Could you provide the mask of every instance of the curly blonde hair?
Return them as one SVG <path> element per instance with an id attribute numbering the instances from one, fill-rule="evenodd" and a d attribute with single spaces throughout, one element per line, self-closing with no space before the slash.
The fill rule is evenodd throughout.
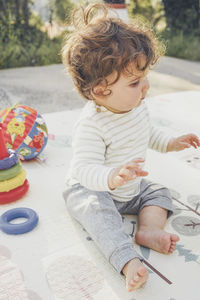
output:
<path id="1" fill-rule="evenodd" d="M 62 51 L 63 62 L 66 66 L 73 79 L 75 85 L 78 91 L 85 99 L 89 100 L 93 99 L 94 92 L 93 88 L 102 82 L 108 87 L 107 77 L 114 72 L 116 73 L 116 78 L 110 85 L 115 83 L 119 78 L 121 73 L 127 71 L 130 64 L 134 62 L 137 70 L 144 71 L 152 65 L 154 65 L 163 53 L 163 48 L 156 38 L 152 30 L 145 26 L 137 23 L 127 24 L 117 17 L 113 17 L 109 16 L 109 9 L 103 4 L 98 3 L 89 5 L 85 10 L 81 6 L 73 12 L 73 24 L 75 28 L 73 32 L 67 36 Z M 146 64 L 141 69 L 140 64 L 141 55 L 145 58 Z"/>

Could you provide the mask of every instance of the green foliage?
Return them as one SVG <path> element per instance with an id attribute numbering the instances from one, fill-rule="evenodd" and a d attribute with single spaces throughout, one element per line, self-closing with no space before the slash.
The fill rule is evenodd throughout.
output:
<path id="1" fill-rule="evenodd" d="M 164 14 L 163 5 L 161 0 L 130 0 L 130 4 L 128 9 L 130 17 L 133 18 L 140 18 L 142 17 L 145 21 L 146 22 L 151 23 L 152 26 L 155 27 L 157 26 L 159 22 L 163 20 L 164 16 Z"/>
<path id="2" fill-rule="evenodd" d="M 29 25 L 33 27 L 35 27 L 40 30 L 44 24 L 43 25 L 43 21 L 41 17 L 38 13 L 34 12 L 32 12 L 32 13 L 29 20 Z"/>
<path id="3" fill-rule="evenodd" d="M 167 24 L 167 26 L 169 30 L 174 32 L 178 32 L 182 31 L 185 34 L 200 34 L 200 4 L 199 0 L 163 0 L 164 7 Z"/>
<path id="4" fill-rule="evenodd" d="M 28 26 L 29 20 L 31 14 L 30 10 L 30 7 L 33 1 L 31 0 L 0 0 L 0 21 L 5 24 L 10 23 L 18 25 L 18 26 L 22 24 L 26 26 Z"/>
<path id="5" fill-rule="evenodd" d="M 9 28 L 6 28 L 0 24 L 0 29 L 1 33 L 0 40 L 0 54 L 1 52 L 0 61 L 0 68 L 8 68 L 15 67 L 30 66 L 45 65 L 53 63 L 60 63 L 61 61 L 60 54 L 59 54 L 61 47 L 61 37 L 50 40 L 47 35 L 47 34 L 34 27 L 30 27 L 26 28 L 26 31 L 23 31 L 22 28 L 16 28 L 12 25 L 9 26 Z"/>
<path id="6" fill-rule="evenodd" d="M 69 24 L 71 20 L 71 14 L 73 10 L 74 6 L 74 4 L 69 0 L 51 0 L 50 5 L 50 6 L 52 10 L 55 15 L 56 19 L 59 23 L 65 23 Z"/>
<path id="7" fill-rule="evenodd" d="M 62 36 L 52 39 L 48 37 L 47 33 L 42 31 L 43 22 L 40 16 L 31 12 L 31 6 L 32 0 L 0 0 L 0 54 L 0 68 L 6 68 L 28 66 L 48 65 L 54 63 L 60 63 L 61 61 L 60 51 L 61 51 Z"/>
<path id="8" fill-rule="evenodd" d="M 192 60 L 196 61 L 200 61 L 200 50 L 199 52 L 200 46 L 200 38 L 198 37 L 194 34 L 184 34 L 183 31 L 172 33 L 170 31 L 166 31 L 162 33 L 162 37 L 166 42 L 166 55 L 174 57 Z"/>
<path id="9" fill-rule="evenodd" d="M 163 35 L 167 39 L 168 43 L 167 50 L 167 55 L 193 60 L 199 61 L 200 59 L 200 8 L 200 4 L 199 0 L 163 0 L 166 18 L 167 23 L 167 27 Z"/>
<path id="10" fill-rule="evenodd" d="M 130 0 L 129 13 L 132 18 L 141 17 L 146 21 L 150 22 L 151 24 L 160 36 L 165 41 L 166 47 L 166 55 L 181 58 L 192 60 L 200 60 L 200 9 L 198 0 Z"/>

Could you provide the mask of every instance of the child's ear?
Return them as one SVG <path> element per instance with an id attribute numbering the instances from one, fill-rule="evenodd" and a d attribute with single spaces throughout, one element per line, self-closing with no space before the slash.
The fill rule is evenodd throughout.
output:
<path id="1" fill-rule="evenodd" d="M 100 84 L 98 85 L 92 88 L 94 89 L 92 90 L 94 95 L 99 96 L 103 96 L 105 88 L 102 84 Z"/>

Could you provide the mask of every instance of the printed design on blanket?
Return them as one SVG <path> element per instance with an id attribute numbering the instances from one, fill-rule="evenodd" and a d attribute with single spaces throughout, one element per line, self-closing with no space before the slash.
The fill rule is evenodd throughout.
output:
<path id="1" fill-rule="evenodd" d="M 24 277 L 22 271 L 19 270 L 17 266 L 11 259 L 12 254 L 10 250 L 6 247 L 2 245 L 0 245 L 0 299 L 5 300 L 37 300 L 41 300 L 40 296 L 38 294 L 31 290 L 27 290 L 24 281 Z"/>
<path id="2" fill-rule="evenodd" d="M 55 296 L 62 300 L 69 299 L 78 300 L 80 299 L 91 300 L 95 299 L 93 297 L 103 286 L 104 279 L 94 264 L 90 261 L 80 256 L 73 255 L 75 256 L 63 256 L 54 261 L 49 267 L 47 271 L 47 279 L 51 289 L 53 290 Z"/>

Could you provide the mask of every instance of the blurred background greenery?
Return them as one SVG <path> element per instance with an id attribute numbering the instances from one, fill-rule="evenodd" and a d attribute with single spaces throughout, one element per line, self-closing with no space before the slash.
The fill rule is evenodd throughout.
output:
<path id="1" fill-rule="evenodd" d="M 80 3 L 85 7 L 90 1 L 84 0 L 80 1 L 72 0 L 0 0 L 0 69 L 6 68 L 26 66 L 33 66 L 53 64 L 61 62 L 60 51 L 64 34 L 68 33 L 71 29 L 70 24 L 70 16 L 75 4 Z M 130 18 L 141 18 L 152 26 L 160 38 L 165 41 L 166 47 L 166 55 L 170 56 L 199 61 L 200 59 L 200 0 L 126 0 L 127 7 Z M 110 2 L 117 2 L 122 3 L 122 0 L 117 1 L 112 0 Z"/>
<path id="2" fill-rule="evenodd" d="M 166 45 L 166 55 L 180 58 L 199 61 L 200 59 L 200 0 L 130 0 L 129 11 L 130 18 L 138 15 L 141 16 L 149 22 L 150 22 L 156 32 L 160 38 L 164 40 Z"/>

